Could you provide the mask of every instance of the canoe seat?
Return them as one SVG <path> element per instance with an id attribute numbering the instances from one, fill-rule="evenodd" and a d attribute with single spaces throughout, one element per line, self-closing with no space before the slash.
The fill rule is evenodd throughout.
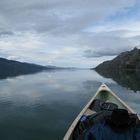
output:
<path id="1" fill-rule="evenodd" d="M 96 112 L 90 109 L 87 109 L 85 113 L 84 114 L 85 116 L 89 116 L 95 114 Z"/>

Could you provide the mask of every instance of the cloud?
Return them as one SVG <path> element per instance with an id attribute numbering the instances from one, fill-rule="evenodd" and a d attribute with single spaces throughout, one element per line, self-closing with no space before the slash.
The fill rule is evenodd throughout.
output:
<path id="1" fill-rule="evenodd" d="M 16 33 L 15 35 L 11 36 L 3 36 L 0 40 L 0 53 L 1 57 L 4 57 L 10 59 L 14 59 L 14 60 L 30 62 L 44 65 L 48 65 L 48 64 L 60 66 L 72 66 L 89 67 L 93 67 L 103 61 L 106 60 L 113 58 L 120 53 L 131 49 L 135 46 L 139 44 L 140 44 L 140 36 L 135 32 L 123 30 L 119 31 L 115 31 L 95 33 L 91 33 L 71 34 L 67 35 L 63 36 L 63 35 L 59 36 L 50 34 L 39 34 L 39 35 L 32 33 Z"/>
<path id="2" fill-rule="evenodd" d="M 139 49 L 140 39 L 140 30 L 136 31 L 128 30 L 113 30 L 111 31 L 104 31 L 95 33 L 91 33 L 91 34 L 86 41 L 86 39 L 82 42 L 88 46 L 85 50 L 83 55 L 88 58 L 95 57 L 110 56 L 114 56 L 120 54 L 122 52 L 127 51 L 132 49 L 136 46 L 138 46 Z"/>
<path id="3" fill-rule="evenodd" d="M 3 24 L 4 27 L 10 29 L 15 30 L 34 30 L 38 32 L 55 32 L 59 33 L 64 32 L 78 32 L 84 29 L 88 26 L 98 22 L 99 21 L 104 19 L 104 18 L 114 14 L 115 13 L 124 9 L 130 7 L 134 5 L 134 0 L 120 0 L 116 1 L 110 0 L 108 2 L 105 0 L 79 0 L 75 1 L 67 0 L 46 0 L 48 1 L 40 0 L 34 0 L 26 1 L 28 0 L 23 1 L 19 0 L 4 0 L 6 1 L 1 1 L 0 10 L 0 20 Z"/>
<path id="4" fill-rule="evenodd" d="M 80 52 L 80 48 L 76 47 L 76 45 L 71 46 L 73 45 L 76 39 L 76 37 L 74 36 L 68 36 L 65 38 L 62 36 L 57 37 L 53 35 L 38 35 L 31 33 L 18 33 L 12 36 L 3 36 L 3 38 L 0 38 L 0 56 L 5 58 L 12 59 L 19 61 L 23 61 L 36 63 L 44 65 L 50 64 L 57 65 L 64 63 L 63 65 L 71 65 L 67 63 L 72 63 L 68 61 L 72 61 L 76 59 L 75 56 L 76 58 L 79 54 L 78 53 Z"/>
<path id="5" fill-rule="evenodd" d="M 13 35 L 14 33 L 10 31 L 1 31 L 0 33 L 0 37 L 5 36 Z"/>
<path id="6" fill-rule="evenodd" d="M 22 61 L 32 62 L 45 65 L 49 64 L 61 66 L 80 66 L 86 67 L 93 66 L 98 64 L 104 60 L 110 59 L 121 52 L 131 49 L 132 47 L 140 44 L 140 30 L 139 25 L 140 21 L 136 17 L 135 21 L 131 16 L 131 11 L 135 12 L 136 2 L 135 0 L 116 0 L 118 1 L 110 0 L 78 0 L 74 1 L 70 0 L 29 0 L 31 1 L 23 0 L 2 0 L 0 6 L 0 53 L 1 57 L 5 57 L 11 59 Z M 124 18 L 129 12 L 129 18 Z M 123 18 L 126 20 L 121 20 Z"/>

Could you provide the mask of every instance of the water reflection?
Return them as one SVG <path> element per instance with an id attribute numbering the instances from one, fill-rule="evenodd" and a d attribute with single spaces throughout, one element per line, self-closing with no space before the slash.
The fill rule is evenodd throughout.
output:
<path id="1" fill-rule="evenodd" d="M 102 71 L 98 72 L 99 74 L 107 78 L 111 78 L 115 81 L 120 85 L 124 87 L 128 88 L 134 91 L 135 92 L 140 91 L 140 74 L 139 72 L 131 71 L 117 71 L 109 72 L 105 71 Z"/>
<path id="2" fill-rule="evenodd" d="M 106 83 L 119 97 L 125 101 L 135 110 L 140 113 L 139 105 L 140 98 L 140 94 L 134 94 L 134 92 L 130 90 L 118 85 L 117 83 L 110 79 L 105 78 L 101 76 L 94 71 L 86 70 L 82 70 L 72 71 L 64 70 L 66 71 L 45 72 L 39 73 L 32 75 L 21 76 L 13 78 L 9 78 L 4 80 L 0 80 L 0 138 L 4 140 L 51 140 L 62 140 L 64 135 L 67 130 L 69 126 L 82 109 L 96 92 L 102 82 Z"/>

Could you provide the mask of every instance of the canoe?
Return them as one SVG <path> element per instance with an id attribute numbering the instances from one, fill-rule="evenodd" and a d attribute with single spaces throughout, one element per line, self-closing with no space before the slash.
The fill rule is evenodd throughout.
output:
<path id="1" fill-rule="evenodd" d="M 84 123 L 85 117 L 89 118 L 99 118 L 95 116 L 101 116 L 98 114 L 102 114 L 105 111 L 112 112 L 115 108 L 123 109 L 127 110 L 129 114 L 136 114 L 131 116 L 135 117 L 136 122 L 139 122 L 140 118 L 139 115 L 137 115 L 135 111 L 131 108 L 122 100 L 113 92 L 111 90 L 107 85 L 103 84 L 99 87 L 99 88 L 95 94 L 83 109 L 76 118 L 69 128 L 64 137 L 63 140 L 76 140 L 77 135 L 79 135 L 79 137 L 83 135 L 87 129 L 88 129 L 94 124 L 89 124 L 93 121 L 90 122 L 86 121 L 88 122 Z M 97 120 L 99 119 L 95 119 Z"/>

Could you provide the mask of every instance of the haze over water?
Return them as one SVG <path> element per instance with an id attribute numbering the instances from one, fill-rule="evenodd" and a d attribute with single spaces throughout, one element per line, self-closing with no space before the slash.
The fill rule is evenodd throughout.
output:
<path id="1" fill-rule="evenodd" d="M 43 72 L 31 75 L 21 76 L 0 80 L 0 138 L 3 140 L 62 140 L 63 137 L 69 126 L 73 121 L 76 116 L 78 115 L 81 110 L 87 103 L 94 94 L 101 84 L 103 82 L 107 84 L 115 93 L 137 112 L 140 114 L 139 104 L 140 98 L 140 91 L 135 92 L 130 89 L 117 84 L 114 80 L 104 78 L 98 74 L 94 71 L 86 70 L 61 70 L 63 71 Z"/>

